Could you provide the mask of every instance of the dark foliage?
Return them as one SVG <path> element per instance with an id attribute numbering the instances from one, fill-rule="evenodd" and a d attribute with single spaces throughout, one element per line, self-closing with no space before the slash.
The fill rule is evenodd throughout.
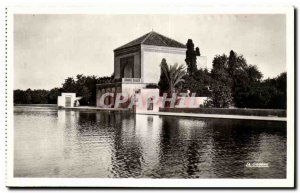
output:
<path id="1" fill-rule="evenodd" d="M 152 89 L 156 89 L 159 88 L 158 84 L 148 84 L 147 83 L 146 88 Z"/>
<path id="2" fill-rule="evenodd" d="M 57 104 L 57 97 L 63 92 L 71 92 L 76 93 L 77 96 L 81 96 L 80 104 L 85 105 L 95 105 L 96 97 L 96 84 L 109 83 L 113 81 L 113 76 L 109 77 L 85 76 L 80 74 L 76 76 L 76 79 L 70 77 L 66 78 L 64 83 L 63 83 L 61 88 L 54 88 L 50 90 L 34 90 L 28 89 L 24 91 L 22 90 L 14 90 L 14 103 L 17 104 Z"/>
<path id="3" fill-rule="evenodd" d="M 225 55 L 215 57 L 213 61 L 213 68 L 211 72 L 211 79 L 212 77 L 211 86 L 212 93 L 211 102 L 213 107 L 223 107 L 234 106 L 240 108 L 261 108 L 282 109 L 286 109 L 286 73 L 283 73 L 278 77 L 271 79 L 262 80 L 263 75 L 262 74 L 255 65 L 248 65 L 244 57 L 235 53 L 234 51 L 230 51 L 229 58 Z M 221 104 L 225 102 L 226 106 Z"/>
<path id="4" fill-rule="evenodd" d="M 112 83 L 114 80 L 114 76 L 112 75 L 111 77 L 105 76 L 107 77 L 99 77 L 97 80 L 97 84 L 110 83 Z"/>
<path id="5" fill-rule="evenodd" d="M 216 56 L 213 61 L 213 68 L 211 72 L 211 79 L 212 77 L 211 85 L 212 93 L 211 98 L 213 106 L 219 108 L 228 108 L 232 101 L 232 95 L 231 90 L 232 80 L 227 70 L 227 62 L 228 58 L 225 54 L 221 56 Z"/>
<path id="6" fill-rule="evenodd" d="M 57 98 L 61 93 L 61 89 L 59 88 L 54 88 L 50 90 L 48 94 L 48 103 L 51 104 L 57 104 Z"/>
<path id="7" fill-rule="evenodd" d="M 162 66 L 167 65 L 168 65 L 165 58 L 163 58 L 160 65 L 161 69 L 160 75 L 160 79 L 158 83 L 158 86 L 160 91 L 160 95 L 161 95 L 166 92 L 168 92 L 169 89 L 168 82 L 167 78 L 162 70 Z"/>
<path id="8" fill-rule="evenodd" d="M 189 75 L 193 75 L 197 70 L 197 56 L 200 56 L 200 51 L 198 47 L 197 47 L 195 51 L 194 47 L 194 44 L 192 40 L 190 39 L 188 39 L 186 46 L 187 47 L 186 56 L 185 63 L 186 61 L 187 67 L 187 71 Z"/>
<path id="9" fill-rule="evenodd" d="M 14 104 L 56 104 L 57 102 L 57 96 L 61 95 L 60 94 L 60 90 L 59 88 L 55 88 L 50 90 L 40 90 L 42 89 L 34 90 L 28 89 L 24 91 L 22 90 L 16 89 L 18 90 L 14 90 L 14 99 L 13 97 Z"/>
<path id="10" fill-rule="evenodd" d="M 286 73 L 281 73 L 278 77 L 271 79 L 267 79 L 256 85 L 252 87 L 251 91 L 247 97 L 248 101 L 246 102 L 245 106 L 249 108 L 263 108 L 282 109 L 286 109 L 287 103 L 287 95 L 286 84 L 287 78 Z"/>
<path id="11" fill-rule="evenodd" d="M 111 77 L 105 77 L 89 76 L 85 76 L 81 74 L 80 74 L 76 76 L 76 80 L 71 77 L 67 78 L 63 84 L 62 85 L 62 92 L 75 92 L 77 96 L 81 96 L 83 98 L 79 101 L 81 105 L 95 105 L 96 99 L 96 84 L 110 83 L 114 79 Z"/>
<path id="12" fill-rule="evenodd" d="M 215 56 L 213 60 L 213 67 L 210 73 L 205 69 L 194 69 L 193 73 L 184 76 L 184 81 L 177 86 L 177 91 L 182 92 L 189 90 L 197 96 L 205 96 L 211 98 L 205 105 L 206 107 L 227 108 L 231 106 L 239 108 L 279 109 L 286 109 L 286 100 L 287 98 L 286 71 L 275 78 L 263 80 L 263 75 L 255 65 L 248 65 L 246 59 L 241 55 L 239 55 L 233 51 L 230 51 L 229 56 L 224 54 Z M 159 82 L 160 93 L 167 91 L 167 80 L 162 73 Z M 191 61 L 194 56 L 192 53 L 188 54 L 189 50 L 193 50 L 194 46 L 191 40 L 189 40 L 187 46 L 187 60 Z M 188 71 L 191 70 L 193 62 L 188 64 Z M 161 65 L 167 65 L 165 60 L 163 60 Z M 196 47 L 196 52 L 201 52 Z"/>
<path id="13" fill-rule="evenodd" d="M 184 78 L 185 82 L 182 83 L 180 87 L 182 92 L 187 92 L 185 91 L 189 90 L 193 93 L 196 93 L 196 96 L 199 97 L 206 96 L 204 97 L 211 96 L 210 88 L 209 87 L 211 83 L 211 78 L 210 73 L 206 70 L 208 69 L 202 70 L 204 69 L 200 69 L 196 71 L 193 76 L 186 75 Z"/>

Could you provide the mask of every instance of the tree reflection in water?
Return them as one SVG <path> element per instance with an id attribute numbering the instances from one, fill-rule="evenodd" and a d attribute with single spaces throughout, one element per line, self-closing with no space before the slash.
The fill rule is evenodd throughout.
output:
<path id="1" fill-rule="evenodd" d="M 57 112 L 37 111 L 24 111 L 20 112 L 15 111 L 15 168 L 15 176 L 20 177 L 109 177 L 126 178 L 130 177 L 139 178 L 285 178 L 286 168 L 286 123 L 282 122 L 254 121 L 219 119 L 210 119 L 144 115 L 136 115 L 125 113 L 91 112 L 67 111 L 61 110 Z M 247 162 L 264 162 L 269 164 L 270 168 L 246 168 Z M 36 161 L 36 157 L 40 157 L 40 161 Z M 34 168 L 31 163 L 36 163 Z"/>

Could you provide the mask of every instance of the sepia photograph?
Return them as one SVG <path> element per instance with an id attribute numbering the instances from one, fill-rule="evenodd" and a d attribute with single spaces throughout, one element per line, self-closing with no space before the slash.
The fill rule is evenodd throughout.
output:
<path id="1" fill-rule="evenodd" d="M 294 60 L 293 53 L 294 11 L 292 7 L 280 9 L 250 9 L 234 12 L 200 8 L 178 13 L 172 11 L 143 13 L 115 11 L 108 13 L 103 11 L 81 11 L 69 9 L 35 9 L 8 8 L 8 66 L 8 156 L 8 186 L 78 186 L 125 187 L 294 187 Z M 206 184 L 208 180 L 216 180 L 216 184 Z"/>

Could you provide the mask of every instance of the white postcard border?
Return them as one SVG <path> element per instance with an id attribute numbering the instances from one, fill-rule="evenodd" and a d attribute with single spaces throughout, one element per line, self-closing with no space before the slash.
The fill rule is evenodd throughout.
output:
<path id="1" fill-rule="evenodd" d="M 7 123 L 7 175 L 6 186 L 33 187 L 131 187 L 229 187 L 294 187 L 294 147 L 295 149 L 294 134 L 295 127 L 294 120 L 294 69 L 294 7 L 290 7 L 254 6 L 250 7 L 236 6 L 209 6 L 205 7 L 201 6 L 167 6 L 149 5 L 141 7 L 134 5 L 126 5 L 112 6 L 108 4 L 93 6 L 53 6 L 44 6 L 31 5 L 21 6 L 12 6 L 7 8 L 7 71 L 6 69 L 7 76 L 7 115 L 6 119 Z M 16 178 L 13 176 L 14 154 L 13 103 L 13 14 L 286 14 L 286 32 L 287 38 L 286 44 L 287 60 L 287 94 L 288 92 L 287 101 L 287 169 L 287 179 L 131 179 L 133 178 L 123 179 L 93 178 Z"/>

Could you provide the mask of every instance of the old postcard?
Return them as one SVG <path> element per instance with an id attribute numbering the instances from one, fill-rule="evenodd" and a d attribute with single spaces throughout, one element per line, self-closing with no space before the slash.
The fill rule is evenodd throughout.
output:
<path id="1" fill-rule="evenodd" d="M 257 7 L 144 6 L 110 6 L 106 4 L 88 7 L 38 6 L 22 6 L 6 7 L 6 80 L 7 100 L 6 105 L 7 159 L 7 186 L 14 187 L 191 187 L 266 187 L 270 188 L 283 187 L 294 188 L 294 135 L 295 131 L 294 108 L 294 7 Z"/>

